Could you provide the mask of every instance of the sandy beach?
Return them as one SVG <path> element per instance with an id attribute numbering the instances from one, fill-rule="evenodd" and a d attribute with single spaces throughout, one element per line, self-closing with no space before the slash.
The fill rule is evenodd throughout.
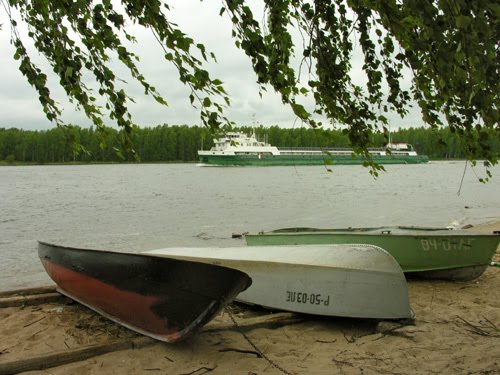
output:
<path id="1" fill-rule="evenodd" d="M 32 374 L 174 374 L 178 375 L 223 374 L 451 374 L 500 374 L 500 268 L 491 266 L 480 278 L 469 282 L 455 282 L 408 280 L 411 305 L 416 315 L 413 325 L 352 319 L 324 318 L 274 312 L 233 304 L 188 341 L 174 344 L 161 343 L 141 336 L 111 322 L 82 306 L 62 298 L 54 302 L 28 306 L 0 308 L 0 375 L 6 364 L 38 358 L 45 360 L 55 353 L 76 352 L 82 348 L 100 347 L 116 343 L 129 343 L 119 350 L 114 348 L 109 353 L 38 371 L 26 372 Z M 500 221 L 470 228 L 476 231 L 487 232 L 500 229 Z M 500 261 L 500 248 L 493 260 Z M 240 327 L 234 325 L 232 317 Z"/>

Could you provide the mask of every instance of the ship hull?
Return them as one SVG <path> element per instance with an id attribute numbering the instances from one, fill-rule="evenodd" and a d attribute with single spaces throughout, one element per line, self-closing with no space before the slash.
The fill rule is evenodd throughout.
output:
<path id="1" fill-rule="evenodd" d="M 338 165 L 359 165 L 366 162 L 366 158 L 361 156 L 341 155 L 281 155 L 221 155 L 213 154 L 215 155 L 201 155 L 199 158 L 200 163 L 208 165 L 229 166 L 289 166 L 312 165 L 323 165 L 327 164 Z M 429 162 L 427 155 L 387 155 L 381 156 L 373 155 L 373 161 L 381 165 L 394 164 L 420 164 Z"/>

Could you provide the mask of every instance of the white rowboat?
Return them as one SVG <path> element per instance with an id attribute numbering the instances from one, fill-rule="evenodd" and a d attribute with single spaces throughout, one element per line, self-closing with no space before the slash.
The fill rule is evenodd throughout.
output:
<path id="1" fill-rule="evenodd" d="M 380 247 L 369 245 L 309 245 L 307 246 L 280 246 L 217 248 L 166 248 L 144 252 L 149 255 L 154 256 L 188 260 L 233 268 L 247 273 L 252 279 L 252 286 L 235 298 L 239 301 L 275 309 L 318 315 L 378 319 L 413 319 L 413 313 L 410 307 L 406 280 L 401 268 L 392 256 Z"/>

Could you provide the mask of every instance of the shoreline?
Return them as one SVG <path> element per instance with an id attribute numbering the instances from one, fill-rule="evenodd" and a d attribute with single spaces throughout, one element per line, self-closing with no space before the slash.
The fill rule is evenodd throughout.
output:
<path id="1" fill-rule="evenodd" d="M 0 167 L 25 166 L 60 166 L 91 165 L 126 165 L 131 164 L 144 165 L 153 164 L 151 165 L 160 164 L 195 164 L 200 162 L 198 161 L 168 161 L 146 162 L 135 162 L 131 161 L 115 162 L 111 161 L 107 162 L 102 161 L 90 162 L 61 162 L 41 163 L 23 162 L 19 162 L 9 163 L 4 161 L 0 161 Z"/>
<path id="2" fill-rule="evenodd" d="M 183 161 L 153 161 L 143 162 L 125 161 L 121 162 L 117 161 L 113 161 L 77 162 L 49 162 L 45 163 L 25 162 L 17 162 L 9 163 L 4 160 L 0 160 L 0 167 L 23 166 L 49 166 L 72 165 L 103 165 L 142 164 L 146 165 L 151 164 L 196 164 L 201 162 L 199 160 Z M 469 161 L 468 159 L 429 159 L 429 162 L 464 162 Z M 354 166 L 363 167 L 363 164 L 347 164 L 350 166 Z M 324 164 L 330 166 L 345 166 L 342 164 Z M 299 166 L 318 166 L 316 165 L 292 165 L 296 167 Z M 476 161 L 476 163 L 481 163 L 485 161 L 482 159 Z M 410 164 L 404 164 L 407 165 L 412 165 Z"/>

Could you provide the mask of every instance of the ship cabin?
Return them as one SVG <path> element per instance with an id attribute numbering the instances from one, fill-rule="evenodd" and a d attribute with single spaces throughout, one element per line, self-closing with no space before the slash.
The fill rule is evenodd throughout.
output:
<path id="1" fill-rule="evenodd" d="M 250 136 L 242 133 L 234 132 L 230 132 L 221 135 L 218 140 L 214 140 L 214 146 L 211 151 L 222 151 L 232 146 L 236 146 L 241 148 L 250 147 L 267 147 L 271 145 L 258 141 L 255 135 L 255 133 Z"/>
<path id="2" fill-rule="evenodd" d="M 402 142 L 397 142 L 395 143 L 388 143 L 386 146 L 386 148 L 392 151 L 414 151 L 413 146 L 410 144 Z"/>

